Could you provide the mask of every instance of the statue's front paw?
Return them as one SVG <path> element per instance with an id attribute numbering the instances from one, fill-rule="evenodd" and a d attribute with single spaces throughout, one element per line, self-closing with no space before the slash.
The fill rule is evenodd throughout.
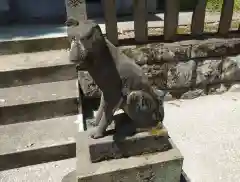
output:
<path id="1" fill-rule="evenodd" d="M 91 138 L 96 139 L 101 138 L 105 137 L 104 136 L 103 132 L 101 132 L 97 130 L 95 131 L 91 134 Z"/>

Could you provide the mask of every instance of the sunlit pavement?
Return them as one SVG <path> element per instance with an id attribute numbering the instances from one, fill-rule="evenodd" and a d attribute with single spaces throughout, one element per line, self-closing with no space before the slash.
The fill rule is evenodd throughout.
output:
<path id="1" fill-rule="evenodd" d="M 229 92 L 222 95 L 206 96 L 191 100 L 177 101 L 171 101 L 165 104 L 166 111 L 165 124 L 169 131 L 171 137 L 182 153 L 185 159 L 183 168 L 192 182 L 236 182 L 240 181 L 240 91 L 238 92 Z"/>

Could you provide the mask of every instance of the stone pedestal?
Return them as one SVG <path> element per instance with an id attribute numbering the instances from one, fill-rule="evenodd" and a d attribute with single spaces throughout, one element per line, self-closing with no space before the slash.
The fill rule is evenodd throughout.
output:
<path id="1" fill-rule="evenodd" d="M 90 124 L 91 118 L 84 116 L 88 118 L 86 122 L 87 127 L 87 131 L 78 132 L 76 136 L 76 154 L 77 158 L 76 171 L 74 171 L 65 176 L 62 182 L 180 182 L 180 179 L 182 170 L 183 158 L 180 152 L 168 136 L 166 131 L 162 132 L 162 136 L 154 136 L 146 132 L 142 132 L 130 137 L 121 138 L 117 135 L 109 135 L 103 138 L 97 139 L 92 139 L 90 135 L 94 128 Z M 124 114 L 117 114 L 114 120 L 116 125 L 120 121 L 124 120 L 125 124 L 122 123 L 120 129 L 126 131 L 126 129 L 131 127 Z M 114 125 L 110 125 L 109 130 L 115 127 Z"/>
<path id="2" fill-rule="evenodd" d="M 148 133 L 141 133 L 131 137 L 125 138 L 125 140 L 120 140 L 114 141 L 114 136 L 107 136 L 101 139 L 96 140 L 89 138 L 90 131 L 87 131 L 78 133 L 77 142 L 77 169 L 75 174 L 78 182 L 151 182 L 179 182 L 182 168 L 183 158 L 179 151 L 168 137 L 156 136 L 149 135 Z"/>

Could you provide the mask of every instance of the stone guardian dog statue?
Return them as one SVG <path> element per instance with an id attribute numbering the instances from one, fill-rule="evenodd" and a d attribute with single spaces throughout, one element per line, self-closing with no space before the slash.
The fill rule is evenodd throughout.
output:
<path id="1" fill-rule="evenodd" d="M 82 32 L 75 32 L 75 33 L 71 41 L 71 47 L 69 53 L 69 57 L 70 61 L 87 70 L 95 82 L 102 92 L 100 104 L 95 118 L 96 130 L 91 137 L 96 139 L 104 136 L 107 128 L 112 121 L 114 112 L 119 109 L 121 109 L 133 120 L 135 128 L 149 128 L 154 127 L 163 121 L 164 117 L 164 109 L 163 104 L 164 94 L 162 91 L 152 88 L 149 83 L 147 77 L 142 70 L 140 66 L 136 64 L 134 60 L 131 59 L 122 53 L 104 37 L 99 26 L 92 21 L 81 22 L 81 25 L 75 19 L 69 19 L 66 23 L 69 28 L 73 28 L 78 26 L 83 26 L 78 28 Z"/>

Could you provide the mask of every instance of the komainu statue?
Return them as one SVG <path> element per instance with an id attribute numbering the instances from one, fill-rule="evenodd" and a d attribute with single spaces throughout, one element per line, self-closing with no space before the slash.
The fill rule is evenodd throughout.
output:
<path id="1" fill-rule="evenodd" d="M 79 22 L 73 19 L 68 19 L 66 23 L 69 28 L 78 27 L 71 38 L 71 47 L 69 53 L 69 57 L 70 61 L 87 70 L 95 82 L 102 92 L 100 105 L 95 118 L 96 130 L 91 137 L 96 139 L 104 136 L 107 128 L 113 119 L 113 115 L 116 110 L 121 109 L 130 117 L 136 128 L 151 128 L 161 124 L 164 118 L 164 110 L 163 103 L 164 95 L 163 91 L 155 89 L 149 84 L 147 76 L 143 72 L 140 66 L 135 63 L 136 62 L 119 51 L 120 50 L 113 45 L 106 39 L 104 37 L 98 24 L 92 21 Z"/>

